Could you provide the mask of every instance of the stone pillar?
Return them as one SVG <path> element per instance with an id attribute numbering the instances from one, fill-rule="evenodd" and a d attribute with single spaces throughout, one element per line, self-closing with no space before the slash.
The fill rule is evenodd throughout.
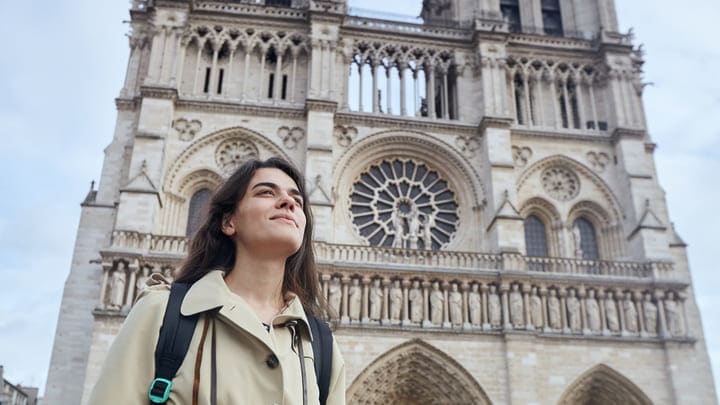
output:
<path id="1" fill-rule="evenodd" d="M 350 323 L 348 303 L 348 292 L 349 284 L 351 281 L 350 277 L 345 276 L 341 278 L 342 286 L 342 303 L 341 308 L 342 306 L 341 323 L 346 324 Z"/>
<path id="2" fill-rule="evenodd" d="M 502 322 L 504 330 L 511 330 L 512 328 L 509 315 L 508 293 L 510 286 L 506 283 L 502 283 L 500 287 L 501 294 L 502 316 Z"/>
<path id="3" fill-rule="evenodd" d="M 362 290 L 361 319 L 361 323 L 369 323 L 370 319 L 369 318 L 369 285 L 371 280 L 367 277 L 363 277 L 361 281 L 362 283 Z"/>

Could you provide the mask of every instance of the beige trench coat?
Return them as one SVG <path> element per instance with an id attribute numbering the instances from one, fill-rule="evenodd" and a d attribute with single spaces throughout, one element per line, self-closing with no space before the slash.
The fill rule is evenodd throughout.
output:
<path id="1" fill-rule="evenodd" d="M 300 361 L 295 347 L 291 347 L 291 333 L 288 327 L 279 326 L 292 318 L 307 325 L 307 320 L 299 299 L 293 295 L 287 307 L 273 319 L 269 333 L 245 300 L 230 291 L 224 281 L 222 271 L 216 270 L 209 273 L 194 284 L 187 293 L 181 307 L 182 315 L 191 315 L 219 307 L 215 322 L 217 343 L 217 404 L 280 404 L 287 405 L 302 404 L 302 383 Z M 148 388 L 154 377 L 154 353 L 169 295 L 170 285 L 153 277 L 141 294 L 112 345 L 90 398 L 89 404 L 148 404 Z M 195 363 L 205 319 L 204 314 L 199 320 L 186 356 L 174 380 L 168 404 L 191 404 Z M 327 405 L 345 404 L 345 364 L 333 338 L 333 358 Z M 309 327 L 304 327 L 302 336 L 309 404 L 319 404 L 319 390 L 315 375 Z M 199 404 L 210 404 L 211 327 L 204 342 L 200 373 Z"/>

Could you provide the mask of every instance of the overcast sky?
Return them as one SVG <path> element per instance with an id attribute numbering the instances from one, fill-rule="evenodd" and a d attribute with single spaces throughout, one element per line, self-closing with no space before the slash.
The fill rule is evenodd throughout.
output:
<path id="1" fill-rule="evenodd" d="M 0 364 L 5 366 L 5 378 L 14 383 L 44 388 L 63 286 L 69 270 L 82 201 L 92 180 L 99 179 L 104 150 L 113 136 L 116 115 L 114 100 L 122 86 L 128 55 L 126 31 L 128 1 L 75 0 L 71 1 L 0 1 L 0 15 L 4 16 L 0 31 L 4 44 L 0 53 L 0 259 Z M 711 256 L 717 248 L 717 240 L 711 240 L 711 231 L 720 229 L 720 216 L 716 207 L 720 202 L 720 114 L 720 31 L 720 4 L 715 0 L 701 0 L 682 8 L 677 1 L 615 0 L 622 32 L 633 26 L 637 43 L 643 43 L 646 51 L 645 81 L 654 83 L 645 89 L 644 99 L 651 137 L 658 145 L 655 155 L 660 182 L 667 194 L 671 218 L 688 247 L 696 299 L 701 308 L 705 332 L 717 382 L 720 375 L 720 318 L 716 313 L 720 305 L 720 260 Z M 408 14 L 419 13 L 421 0 L 350 1 L 352 6 Z"/>

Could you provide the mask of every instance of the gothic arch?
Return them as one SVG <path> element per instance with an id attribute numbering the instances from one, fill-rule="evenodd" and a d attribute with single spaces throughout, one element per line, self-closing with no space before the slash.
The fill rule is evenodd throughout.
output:
<path id="1" fill-rule="evenodd" d="M 220 168 L 208 166 L 208 162 L 215 162 L 214 155 L 214 148 L 225 140 L 236 138 L 250 142 L 257 147 L 260 159 L 266 159 L 273 156 L 281 157 L 289 161 L 293 160 L 281 148 L 262 134 L 243 127 L 232 127 L 221 130 L 198 139 L 181 152 L 168 169 L 163 181 L 163 191 L 179 194 L 181 179 L 185 179 L 190 174 L 199 170 L 207 170 L 213 172 L 221 172 Z"/>
<path id="2" fill-rule="evenodd" d="M 616 404 L 639 405 L 652 405 L 652 401 L 645 395 L 641 389 L 626 377 L 610 367 L 603 364 L 599 364 L 578 377 L 566 390 L 559 400 L 558 405 L 611 405 Z"/>
<path id="3" fill-rule="evenodd" d="M 477 226 L 469 226 L 479 220 L 476 211 L 484 206 L 485 191 L 480 180 L 480 176 L 467 159 L 455 149 L 443 141 L 422 132 L 389 130 L 370 135 L 348 148 L 333 166 L 333 182 L 336 186 L 337 197 L 336 212 L 336 220 L 346 223 L 349 230 L 354 228 L 349 215 L 350 207 L 349 196 L 354 183 L 367 167 L 385 158 L 407 158 L 425 162 L 451 184 L 457 200 L 460 225 L 447 248 L 452 249 L 459 243 L 469 243 L 470 232 L 476 232 Z M 365 243 L 359 235 L 354 243 Z"/>
<path id="4" fill-rule="evenodd" d="M 560 214 L 556 207 L 550 202 L 543 198 L 539 197 L 533 197 L 523 202 L 519 210 L 520 215 L 524 220 L 533 215 L 537 216 L 544 224 L 546 228 L 548 256 L 561 256 L 562 249 L 561 236 L 558 231 L 562 224 L 562 219 Z"/>
<path id="5" fill-rule="evenodd" d="M 449 404 L 453 403 L 472 404 L 491 404 L 490 399 L 473 377 L 456 361 L 442 351 L 419 339 L 412 339 L 393 348 L 375 360 L 356 377 L 347 392 L 348 404 Z"/>
<path id="6" fill-rule="evenodd" d="M 554 155 L 542 159 L 536 162 L 526 169 L 519 177 L 517 183 L 517 191 L 520 199 L 525 193 L 525 200 L 536 196 L 536 192 L 529 187 L 526 191 L 523 188 L 528 179 L 537 173 L 547 168 L 554 166 L 566 167 L 576 173 L 581 180 L 587 181 L 595 188 L 599 195 L 591 195 L 581 190 L 580 193 L 573 201 L 584 200 L 601 200 L 599 201 L 593 201 L 606 212 L 610 223 L 621 224 L 623 216 L 620 202 L 603 179 L 596 174 L 589 168 L 574 159 L 561 155 Z M 567 215 L 567 210 L 563 213 L 561 209 L 561 214 Z M 562 204 L 567 208 L 567 204 Z M 522 201 L 520 205 L 524 205 Z"/>

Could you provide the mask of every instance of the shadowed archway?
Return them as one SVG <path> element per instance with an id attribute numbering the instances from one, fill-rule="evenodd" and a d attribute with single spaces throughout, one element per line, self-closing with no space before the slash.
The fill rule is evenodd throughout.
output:
<path id="1" fill-rule="evenodd" d="M 350 387 L 347 394 L 348 404 L 389 404 L 408 405 L 441 404 L 491 404 L 490 400 L 474 378 L 456 361 L 438 349 L 419 339 L 413 339 L 390 350 L 375 360 L 358 376 Z"/>
<path id="2" fill-rule="evenodd" d="M 652 405 L 650 399 L 644 394 L 640 388 L 627 378 L 611 368 L 603 364 L 600 364 L 587 371 L 575 380 L 565 392 L 558 403 L 560 405 L 613 405 L 617 404 L 632 405 Z"/>

